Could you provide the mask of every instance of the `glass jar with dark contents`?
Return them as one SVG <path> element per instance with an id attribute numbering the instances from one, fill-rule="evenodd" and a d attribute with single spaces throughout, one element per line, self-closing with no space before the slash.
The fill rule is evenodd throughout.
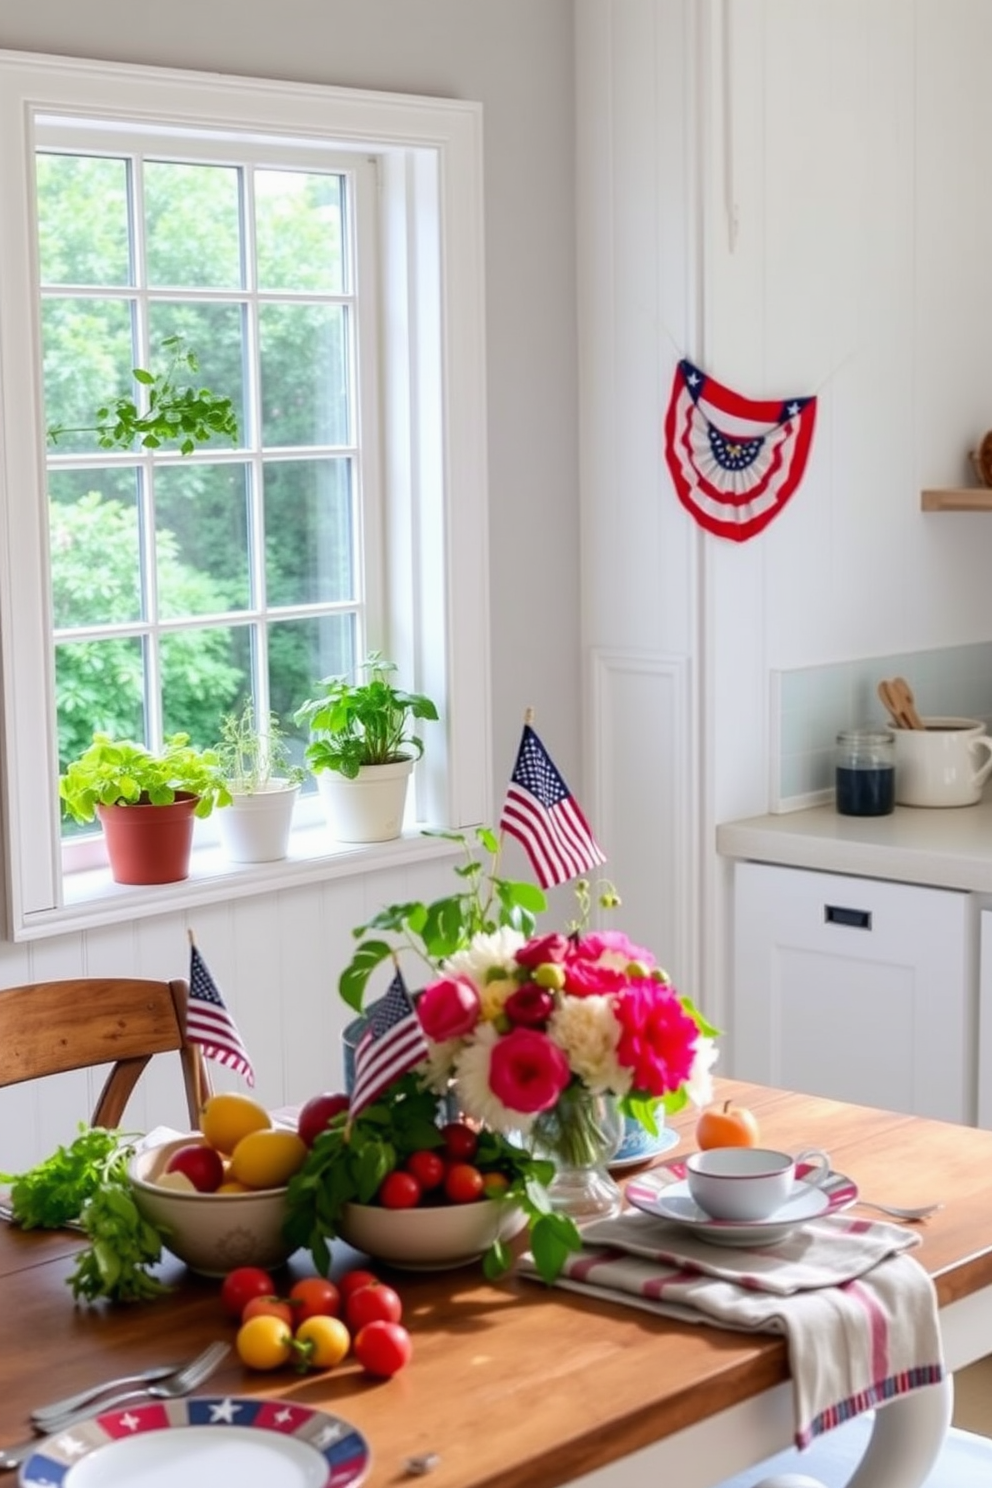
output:
<path id="1" fill-rule="evenodd" d="M 837 736 L 836 761 L 836 808 L 838 813 L 855 816 L 875 816 L 892 813 L 895 800 L 895 743 L 893 733 L 880 727 L 841 731 Z"/>

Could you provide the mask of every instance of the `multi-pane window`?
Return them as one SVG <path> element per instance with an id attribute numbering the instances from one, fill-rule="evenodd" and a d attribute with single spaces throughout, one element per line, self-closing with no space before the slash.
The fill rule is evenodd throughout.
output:
<path id="1" fill-rule="evenodd" d="M 92 862 L 102 838 L 64 841 L 58 790 L 60 767 L 99 728 L 158 742 L 169 731 L 188 731 L 197 743 L 214 741 L 221 716 L 251 691 L 257 710 L 273 709 L 303 748 L 291 716 L 320 680 L 377 647 L 398 664 L 403 683 L 437 700 L 443 720 L 416 772 L 409 824 L 468 826 L 491 816 L 487 481 L 481 106 L 474 103 L 0 51 L 0 756 L 4 931 L 20 941 L 259 891 L 260 877 L 212 862 L 208 821 L 199 822 L 190 881 L 146 895 L 118 888 Z M 97 410 L 137 391 L 131 369 L 162 374 L 175 336 L 200 362 L 188 382 L 232 399 L 239 431 L 182 454 L 171 440 L 156 451 L 105 449 L 91 430 Z M 298 838 L 289 859 L 266 870 L 266 884 L 278 889 L 431 856 L 438 846 L 412 833 L 387 849 L 342 851 L 322 836 L 314 797 L 297 809 Z"/>
<path id="2" fill-rule="evenodd" d="M 351 670 L 370 636 L 383 634 L 377 568 L 376 397 L 359 393 L 374 386 L 375 275 L 361 266 L 375 264 L 373 166 L 362 158 L 298 162 L 289 148 L 258 157 L 206 137 L 170 143 L 88 133 L 88 148 L 63 144 L 56 128 L 39 130 L 36 181 L 59 765 L 79 754 L 96 729 L 158 745 L 163 735 L 185 730 L 199 746 L 217 741 L 221 717 L 251 695 L 260 716 L 271 708 L 303 749 L 292 715 L 322 676 Z M 232 399 L 237 425 L 236 441 L 220 435 L 182 455 L 178 437 L 153 450 L 101 448 L 97 412 L 125 394 L 141 404 L 146 394 L 131 369 L 159 374 L 171 368 L 178 347 L 178 380 Z"/>

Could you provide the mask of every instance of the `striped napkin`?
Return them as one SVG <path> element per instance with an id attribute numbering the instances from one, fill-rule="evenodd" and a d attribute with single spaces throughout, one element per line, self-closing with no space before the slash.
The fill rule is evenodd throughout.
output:
<path id="1" fill-rule="evenodd" d="M 801 1448 L 840 1422 L 914 1389 L 937 1383 L 945 1376 L 935 1291 L 928 1273 L 907 1251 L 920 1243 L 920 1235 L 895 1226 L 837 1214 L 806 1223 L 773 1247 L 744 1249 L 713 1244 L 659 1218 L 638 1212 L 590 1223 L 582 1228 L 583 1250 L 569 1257 L 556 1286 L 695 1323 L 711 1323 L 736 1330 L 780 1333 L 786 1336 L 793 1387 L 796 1445 Z M 519 1274 L 540 1280 L 529 1251 L 518 1261 Z"/>

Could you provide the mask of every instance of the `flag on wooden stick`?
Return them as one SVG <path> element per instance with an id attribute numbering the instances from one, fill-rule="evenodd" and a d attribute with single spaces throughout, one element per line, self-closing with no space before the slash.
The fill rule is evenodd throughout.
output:
<path id="1" fill-rule="evenodd" d="M 607 861 L 578 805 L 528 720 L 525 727 L 500 820 L 500 828 L 519 840 L 527 852 L 541 887 L 548 888 L 583 874 Z"/>
<path id="2" fill-rule="evenodd" d="M 229 1012 L 213 979 L 190 935 L 191 953 L 189 996 L 187 1006 L 186 1034 L 189 1041 L 200 1046 L 204 1056 L 241 1074 L 250 1086 L 254 1086 L 254 1070 L 233 1018 Z"/>
<path id="3" fill-rule="evenodd" d="M 350 1119 L 375 1101 L 389 1085 L 425 1058 L 429 1047 L 401 973 L 398 968 L 386 995 L 368 1010 L 368 1024 L 355 1049 L 355 1077 L 350 1099 Z"/>

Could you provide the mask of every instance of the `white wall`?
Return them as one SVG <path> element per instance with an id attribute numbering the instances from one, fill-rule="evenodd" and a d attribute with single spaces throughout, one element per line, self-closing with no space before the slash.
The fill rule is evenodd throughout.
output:
<path id="1" fill-rule="evenodd" d="M 639 798 L 657 859 L 689 836 L 678 865 L 689 887 L 655 878 L 657 924 L 671 931 L 675 974 L 719 1021 L 727 984 L 727 868 L 714 854 L 716 822 L 767 810 L 770 670 L 986 640 L 992 633 L 987 577 L 992 556 L 992 516 L 922 514 L 920 488 L 968 483 L 967 452 L 992 423 L 991 202 L 983 186 L 992 101 L 982 70 L 992 48 L 992 6 L 968 0 L 577 0 L 578 57 L 580 380 L 586 648 L 642 651 L 649 678 L 639 696 L 662 739 L 657 783 L 638 771 L 637 694 L 611 729 L 605 752 L 618 751 L 631 822 Z M 818 394 L 818 426 L 805 481 L 764 533 L 741 545 L 704 534 L 680 508 L 662 459 L 661 425 L 675 363 L 683 354 L 750 399 Z M 652 667 L 683 668 L 692 682 L 668 712 L 659 707 Z M 649 847 L 631 825 L 618 850 L 631 863 L 650 860 Z M 602 774 L 604 750 L 597 745 L 588 758 L 593 781 Z"/>
<path id="2" fill-rule="evenodd" d="M 494 801 L 497 810 L 514 761 L 525 707 L 533 704 L 545 742 L 578 794 L 582 779 L 579 622 L 572 6 L 563 0 L 312 0 L 172 0 L 165 8 L 134 7 L 133 0 L 32 0 L 30 5 L 1 0 L 0 47 L 478 100 L 484 107 L 488 347 L 490 555 L 491 559 Z M 187 923 L 230 1004 L 258 1068 L 258 1094 L 272 1105 L 337 1084 L 340 1061 L 337 1035 L 346 1018 L 336 992 L 337 976 L 351 949 L 350 929 L 390 899 L 435 895 L 452 887 L 451 872 L 433 867 L 237 902 L 222 907 L 22 945 L 0 944 L 0 986 L 60 975 L 131 973 L 177 977 L 188 969 Z M 0 1170 L 71 1136 L 62 1108 L 11 1090 L 0 1094 Z M 152 1121 L 179 1120 L 173 1097 L 153 1096 L 146 1113 Z"/>

